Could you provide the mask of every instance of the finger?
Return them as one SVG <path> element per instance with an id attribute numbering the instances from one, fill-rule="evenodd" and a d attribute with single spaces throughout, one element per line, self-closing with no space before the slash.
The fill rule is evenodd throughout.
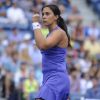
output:
<path id="1" fill-rule="evenodd" d="M 39 14 L 34 14 L 33 17 L 37 16 L 38 18 L 39 16 Z"/>

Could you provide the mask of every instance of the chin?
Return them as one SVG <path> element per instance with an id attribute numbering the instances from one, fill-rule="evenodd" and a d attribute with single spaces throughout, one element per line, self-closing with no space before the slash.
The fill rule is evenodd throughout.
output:
<path id="1" fill-rule="evenodd" d="M 43 23 L 45 24 L 43 25 L 48 27 L 50 24 L 47 23 Z"/>

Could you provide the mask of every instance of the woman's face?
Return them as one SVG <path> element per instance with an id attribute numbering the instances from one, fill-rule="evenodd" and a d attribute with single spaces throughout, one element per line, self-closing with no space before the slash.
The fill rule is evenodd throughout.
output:
<path id="1" fill-rule="evenodd" d="M 53 12 L 49 7 L 45 7 L 42 12 L 42 19 L 45 26 L 48 26 L 54 23 L 56 23 L 57 19 L 57 15 L 56 17 Z"/>

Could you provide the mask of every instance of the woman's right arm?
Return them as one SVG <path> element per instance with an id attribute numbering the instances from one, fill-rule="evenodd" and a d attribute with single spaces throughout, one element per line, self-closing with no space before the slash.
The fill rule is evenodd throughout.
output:
<path id="1" fill-rule="evenodd" d="M 42 35 L 41 28 L 37 28 L 37 30 L 35 27 L 35 30 L 33 25 L 33 27 L 35 39 L 37 46 L 41 49 L 47 49 L 52 47 L 58 44 L 61 40 L 63 36 L 63 32 L 58 30 L 53 31 L 52 34 L 49 34 L 51 35 L 46 38 Z M 39 16 L 37 15 L 38 16 L 33 16 L 33 23 L 37 22 L 36 23 L 38 22 L 39 24 Z"/>

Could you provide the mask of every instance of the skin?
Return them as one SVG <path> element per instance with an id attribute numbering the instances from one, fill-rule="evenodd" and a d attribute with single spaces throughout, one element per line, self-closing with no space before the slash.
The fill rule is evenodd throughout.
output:
<path id="1" fill-rule="evenodd" d="M 49 30 L 51 34 L 46 38 L 42 35 L 41 30 L 42 29 L 35 29 L 34 32 L 36 43 L 39 48 L 42 49 L 46 50 L 47 49 L 51 48 L 56 45 L 57 45 L 62 48 L 66 48 L 68 44 L 68 39 L 66 35 L 65 31 L 64 31 L 60 28 L 59 28 L 56 30 L 52 31 L 55 27 L 56 29 L 58 16 L 59 15 L 55 16 L 53 12 L 49 7 L 45 7 L 42 12 L 42 19 L 44 26 L 48 27 Z M 35 14 L 32 19 L 33 23 L 35 22 L 39 22 L 40 20 L 40 18 L 38 14 Z"/>
<path id="2" fill-rule="evenodd" d="M 44 26 L 48 27 L 50 34 L 47 38 L 44 37 L 41 32 L 41 29 L 35 29 L 34 32 L 36 43 L 39 48 L 42 49 L 46 50 L 47 49 L 51 48 L 56 45 L 57 45 L 62 48 L 66 48 L 68 44 L 68 39 L 66 35 L 65 31 L 64 31 L 60 28 L 59 28 L 56 30 L 52 31 L 53 29 L 57 27 L 57 22 L 58 16 L 55 16 L 51 9 L 49 7 L 45 7 L 43 10 L 42 15 L 42 19 Z M 38 14 L 34 15 L 32 19 L 33 23 L 35 22 L 39 22 L 40 18 Z M 42 99 L 35 99 L 38 100 L 44 100 Z"/>

